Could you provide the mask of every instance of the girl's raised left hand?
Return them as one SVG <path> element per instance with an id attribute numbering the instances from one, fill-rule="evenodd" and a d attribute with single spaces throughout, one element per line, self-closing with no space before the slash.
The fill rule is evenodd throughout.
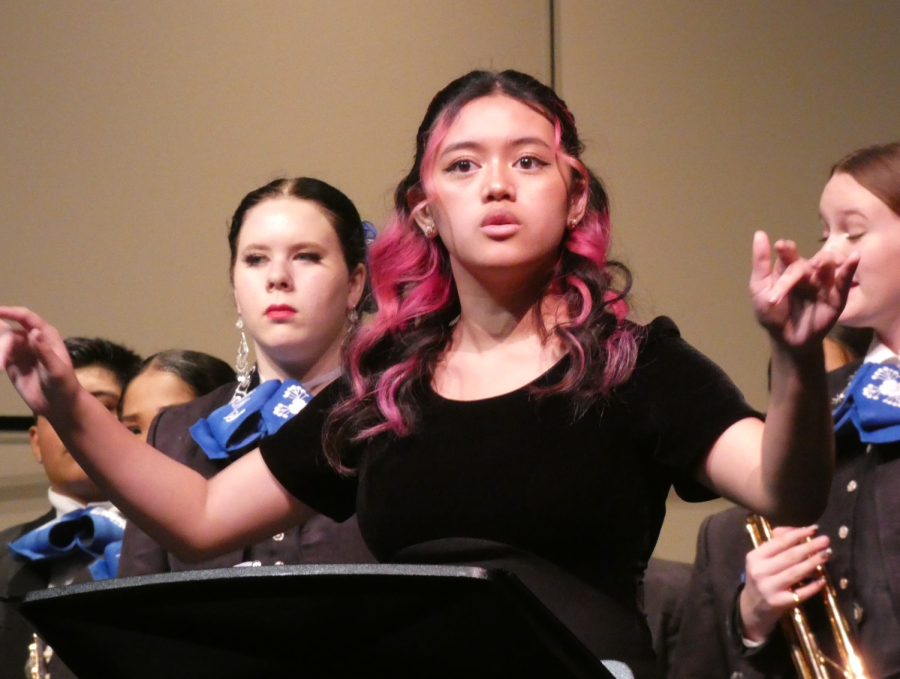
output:
<path id="1" fill-rule="evenodd" d="M 859 258 L 855 252 L 846 257 L 823 249 L 809 260 L 800 257 L 794 241 L 778 240 L 774 246 L 776 257 L 773 265 L 769 240 L 765 232 L 757 231 L 753 238 L 753 264 L 749 286 L 755 313 L 759 322 L 770 334 L 775 342 L 794 348 L 801 348 L 820 343 L 842 313 Z"/>

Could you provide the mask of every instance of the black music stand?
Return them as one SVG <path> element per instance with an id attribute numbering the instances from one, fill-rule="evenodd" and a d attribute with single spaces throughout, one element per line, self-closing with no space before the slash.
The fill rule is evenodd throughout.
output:
<path id="1" fill-rule="evenodd" d="M 264 677 L 338 678 L 384 676 L 393 678 L 494 677 L 609 679 L 612 675 L 514 576 L 504 571 L 467 566 L 372 565 L 256 567 L 183 572 L 113 580 L 31 592 L 19 604 L 19 609 L 80 679 L 182 679 Z"/>

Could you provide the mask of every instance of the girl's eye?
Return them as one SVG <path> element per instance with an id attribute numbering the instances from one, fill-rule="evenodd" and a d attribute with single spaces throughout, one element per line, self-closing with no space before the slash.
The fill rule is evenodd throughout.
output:
<path id="1" fill-rule="evenodd" d="M 244 256 L 244 263 L 248 266 L 252 267 L 258 265 L 262 263 L 264 258 L 261 254 L 248 254 Z"/>
<path id="2" fill-rule="evenodd" d="M 303 261 L 306 261 L 316 263 L 321 262 L 322 258 L 320 254 L 312 252 L 301 252 L 296 255 L 296 259 Z"/>
<path id="3" fill-rule="evenodd" d="M 447 167 L 446 171 L 451 172 L 468 173 L 473 169 L 474 165 L 472 161 L 467 159 L 461 159 L 454 162 Z"/>
<path id="4" fill-rule="evenodd" d="M 844 236 L 845 239 L 851 242 L 855 242 L 866 234 L 863 232 L 859 232 L 855 233 L 845 233 Z"/>
<path id="5" fill-rule="evenodd" d="M 136 425 L 128 426 L 128 430 L 132 433 L 138 436 L 140 436 L 142 432 L 141 431 L 140 427 Z"/>
<path id="6" fill-rule="evenodd" d="M 533 156 L 527 156 L 522 158 L 517 161 L 517 165 L 522 169 L 527 170 L 537 169 L 543 167 L 545 167 L 550 164 L 537 157 Z"/>

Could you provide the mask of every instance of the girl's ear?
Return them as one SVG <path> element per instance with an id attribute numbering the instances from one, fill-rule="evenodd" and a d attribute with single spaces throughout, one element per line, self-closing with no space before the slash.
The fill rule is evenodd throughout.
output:
<path id="1" fill-rule="evenodd" d="M 577 194 L 573 195 L 573 199 L 570 204 L 567 216 L 567 227 L 573 229 L 579 224 L 584 217 L 587 209 L 588 191 L 580 177 L 576 186 Z"/>
<path id="2" fill-rule="evenodd" d="M 347 304 L 348 311 L 355 309 L 360 301 L 364 290 L 367 273 L 366 267 L 360 262 L 350 274 L 350 283 Z"/>
<path id="3" fill-rule="evenodd" d="M 437 232 L 433 214 L 429 205 L 426 205 L 420 209 L 414 211 L 413 218 L 420 229 L 429 238 L 433 238 Z M 407 204 L 411 206 L 417 205 L 423 202 L 427 198 L 424 192 L 418 185 L 407 193 Z"/>
<path id="4" fill-rule="evenodd" d="M 436 237 L 437 231 L 433 216 L 429 206 L 426 206 L 414 214 L 414 218 L 418 226 L 426 237 L 430 239 Z"/>

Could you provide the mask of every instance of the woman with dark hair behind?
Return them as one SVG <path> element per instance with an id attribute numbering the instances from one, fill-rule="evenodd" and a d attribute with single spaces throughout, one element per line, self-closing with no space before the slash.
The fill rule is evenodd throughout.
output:
<path id="1" fill-rule="evenodd" d="M 55 330 L 31 312 L 0 307 L 0 315 L 24 325 L 0 336 L 0 356 L 22 397 L 57 421 L 93 474 L 117 492 L 122 507 L 173 549 L 196 558 L 304 521 L 317 511 L 341 521 L 359 511 L 360 527 L 373 554 L 384 561 L 465 562 L 456 545 L 490 555 L 475 562 L 506 566 L 516 572 L 598 659 L 625 661 L 638 678 L 656 675 L 650 638 L 638 601 L 639 582 L 664 518 L 666 497 L 673 484 L 684 497 L 697 499 L 718 493 L 782 521 L 813 520 L 824 503 L 833 462 L 821 342 L 842 306 L 856 262 L 823 255 L 813 262 L 800 259 L 792 242 L 777 242 L 774 267 L 766 235 L 754 237 L 751 295 L 758 320 L 769 333 L 774 360 L 772 403 L 764 425 L 721 370 L 682 340 L 673 322 L 661 317 L 644 328 L 626 319 L 627 269 L 607 259 L 611 235 L 607 196 L 580 158 L 582 148 L 571 112 L 551 89 L 523 73 L 475 71 L 454 81 L 435 96 L 418 131 L 414 166 L 395 192 L 395 211 L 368 258 L 378 313 L 348 345 L 346 378 L 333 383 L 278 432 L 208 483 L 131 442 L 78 392 L 56 347 Z M 181 489 L 174 504 L 159 500 L 174 487 Z"/>
<path id="2" fill-rule="evenodd" d="M 247 450 L 232 446 L 230 451 L 216 445 L 214 454 L 192 435 L 193 426 L 223 406 L 228 413 L 237 390 L 253 393 L 261 379 L 274 386 L 281 379 L 296 379 L 315 392 L 340 373 L 340 349 L 361 310 L 368 308 L 363 266 L 366 255 L 366 233 L 354 204 L 342 193 L 319 179 L 277 179 L 244 196 L 229 224 L 228 240 L 231 254 L 229 268 L 242 324 L 256 350 L 258 368 L 250 368 L 243 350 L 248 345 L 241 339 L 238 361 L 246 369 L 238 382 L 234 371 L 225 361 L 196 351 L 168 350 L 149 357 L 124 392 L 120 413 L 122 422 L 143 440 L 209 479 Z M 301 525 L 276 533 L 257 543 L 202 561 L 187 562 L 167 551 L 133 523 L 126 530 L 118 572 L 119 577 L 165 572 L 249 565 L 274 565 L 304 563 L 369 562 L 373 559 L 363 543 L 355 519 L 339 525 L 323 516 L 315 516 Z M 347 298 L 352 271 L 357 285 Z M 280 305 L 275 314 L 269 308 L 275 303 Z"/>

